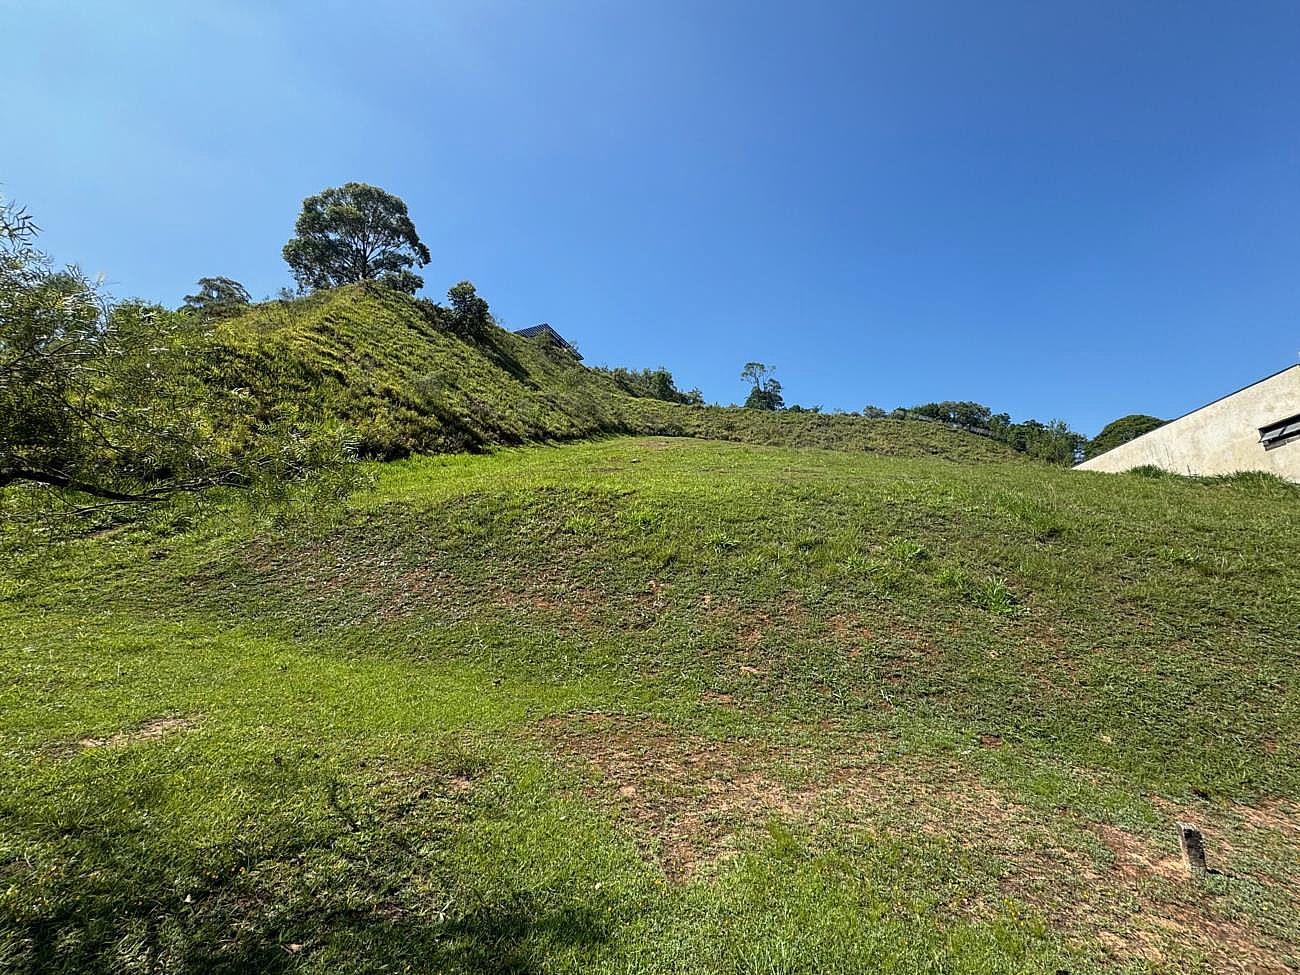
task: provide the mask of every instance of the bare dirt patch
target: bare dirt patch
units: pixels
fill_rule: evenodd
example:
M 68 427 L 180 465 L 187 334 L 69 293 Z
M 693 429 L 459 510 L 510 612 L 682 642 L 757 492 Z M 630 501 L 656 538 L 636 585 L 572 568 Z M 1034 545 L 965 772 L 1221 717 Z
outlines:
M 593 798 L 614 802 L 632 826 L 645 852 L 658 860 L 669 879 L 687 880 L 707 865 L 730 857 L 737 851 L 739 835 L 774 815 L 789 817 L 804 814 L 816 796 L 789 788 L 764 768 L 776 757 L 764 749 L 739 750 L 730 743 L 679 735 L 657 722 L 639 722 L 592 714 L 576 722 L 558 718 L 543 723 L 543 735 L 558 752 L 587 761 L 599 775 L 589 790 Z
M 1027 815 L 1021 807 L 952 766 L 882 754 L 873 748 L 863 748 L 850 755 L 832 755 L 750 741 L 717 740 L 681 733 L 659 722 L 592 713 L 576 719 L 554 718 L 542 723 L 541 735 L 552 750 L 567 758 L 580 760 L 594 776 L 587 793 L 595 800 L 614 804 L 637 836 L 647 854 L 660 863 L 670 880 L 687 880 L 736 853 L 745 838 L 774 817 L 808 825 L 824 820 L 842 825 L 905 834 L 920 832 L 940 838 L 1007 832 L 1010 823 Z M 732 695 L 710 694 L 705 699 L 718 706 L 731 705 Z
M 537 575 L 527 579 L 508 582 L 496 581 L 487 588 L 487 594 L 494 604 L 514 614 L 533 617 L 567 627 L 582 627 L 592 624 L 593 615 L 610 605 L 610 598 L 604 593 L 592 587 L 579 584 L 573 579 L 561 573 Z
M 77 745 L 82 749 L 96 749 L 121 747 L 162 738 L 189 730 L 195 726 L 194 718 L 179 716 L 169 716 L 150 719 L 105 737 L 89 737 L 78 740 Z
M 1114 857 L 1112 870 L 1128 880 L 1140 880 L 1151 877 L 1162 877 L 1181 882 L 1188 879 L 1188 873 L 1177 852 L 1162 851 L 1145 839 L 1125 830 L 1103 823 L 1097 829 L 1099 837 Z
M 1118 962 L 1141 959 L 1179 971 L 1199 970 L 1270 975 L 1296 971 L 1287 960 L 1293 949 L 1229 905 L 1223 889 L 1192 878 L 1178 850 L 1175 823 L 1187 816 L 1170 815 L 1167 839 L 1163 842 L 1106 823 L 1089 826 L 1107 852 L 1100 862 L 1073 860 L 1069 876 L 1053 870 L 1039 871 L 1042 880 L 1065 886 L 1069 898 L 1028 898 L 1044 906 L 1053 921 L 1089 934 Z M 1156 801 L 1157 808 L 1175 813 L 1173 804 Z M 1218 880 L 1233 883 L 1231 875 L 1215 870 Z M 1200 968 L 1194 968 L 1192 959 L 1199 959 Z
M 1300 804 L 1277 801 L 1273 801 L 1256 806 L 1235 805 L 1232 811 L 1249 825 L 1259 829 L 1271 830 L 1289 838 L 1293 842 L 1300 843 Z
M 548 719 L 538 730 L 548 749 L 583 768 L 590 775 L 584 790 L 593 801 L 612 807 L 644 851 L 674 883 L 705 877 L 734 855 L 773 818 L 811 828 L 855 829 L 902 838 L 924 836 L 952 844 L 997 873 L 997 895 L 954 908 L 970 914 L 995 914 L 1005 896 L 1033 906 L 1074 941 L 1102 949 L 1120 963 L 1143 959 L 1183 971 L 1285 973 L 1289 947 L 1234 912 L 1225 899 L 1188 879 L 1177 850 L 1172 818 L 1168 846 L 1109 824 L 1090 824 L 1076 815 L 1031 809 L 959 768 L 936 760 L 882 754 L 870 742 L 838 743 L 833 751 L 749 741 L 717 740 L 682 732 L 654 720 L 599 714 Z M 1260 816 L 1277 816 L 1270 806 Z

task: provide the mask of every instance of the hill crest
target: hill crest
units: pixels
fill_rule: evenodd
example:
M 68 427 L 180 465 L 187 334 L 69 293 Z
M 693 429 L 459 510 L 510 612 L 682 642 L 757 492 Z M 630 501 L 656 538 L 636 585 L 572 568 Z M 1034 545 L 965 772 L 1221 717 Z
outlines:
M 938 456 L 961 462 L 1002 462 L 1020 458 L 1005 445 L 936 424 L 847 414 L 749 410 L 736 407 L 688 405 L 629 395 L 608 374 L 586 367 L 562 350 L 492 326 L 481 340 L 466 340 L 450 331 L 449 310 L 383 286 L 353 285 L 295 300 L 266 302 L 222 323 L 218 333 L 225 353 L 212 379 L 248 390 L 268 416 L 289 414 L 307 421 L 338 421 L 363 457 L 393 459 L 417 453 L 456 452 L 620 434 L 680 436 L 778 446 L 816 447 L 904 456 Z

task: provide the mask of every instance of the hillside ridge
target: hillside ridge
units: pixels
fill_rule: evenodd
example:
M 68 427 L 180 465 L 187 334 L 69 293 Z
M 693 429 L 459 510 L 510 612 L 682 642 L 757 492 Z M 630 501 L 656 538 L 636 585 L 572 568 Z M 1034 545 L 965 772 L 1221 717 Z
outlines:
M 250 391 L 266 415 L 338 421 L 363 457 L 393 459 L 420 453 L 474 452 L 501 446 L 566 441 L 617 434 L 682 436 L 774 446 L 819 447 L 903 456 L 938 456 L 961 462 L 999 462 L 1020 458 L 1004 445 L 936 424 L 844 414 L 748 410 L 735 407 L 687 405 L 629 395 L 608 375 L 582 365 L 565 352 L 494 326 L 479 340 L 466 340 L 448 329 L 449 310 L 383 286 L 353 285 L 295 300 L 266 302 L 222 323 L 217 331 L 224 353 L 208 378 Z

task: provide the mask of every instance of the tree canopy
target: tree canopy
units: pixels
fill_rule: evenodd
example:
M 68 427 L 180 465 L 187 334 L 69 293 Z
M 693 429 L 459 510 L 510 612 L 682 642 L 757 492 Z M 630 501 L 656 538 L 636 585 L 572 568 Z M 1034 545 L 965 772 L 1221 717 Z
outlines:
M 760 362 L 747 362 L 741 373 L 741 379 L 752 384 L 744 406 L 748 409 L 775 411 L 784 408 L 781 383 L 774 376 L 772 367 Z
M 703 393 L 698 389 L 683 391 L 677 387 L 672 373 L 663 366 L 651 369 L 631 370 L 621 367 L 612 368 L 593 367 L 592 371 L 609 376 L 621 390 L 635 397 L 654 399 L 687 405 L 698 405 L 704 402 Z
M 1164 425 L 1165 421 L 1153 416 L 1140 414 L 1131 414 L 1113 421 L 1102 429 L 1097 436 L 1087 443 L 1084 449 L 1085 459 L 1097 456 Z
M 305 199 L 294 229 L 296 234 L 283 248 L 283 255 L 300 287 L 318 289 L 365 281 L 379 281 L 411 294 L 423 286 L 423 279 L 411 269 L 429 264 L 430 253 L 420 239 L 403 200 L 377 187 L 351 181 L 341 187 L 332 187 Z
M 990 407 L 973 401 L 942 401 L 896 410 L 893 415 L 903 418 L 922 418 L 936 421 L 1004 442 L 1028 456 L 1051 463 L 1072 464 L 1077 462 L 1088 439 L 1075 432 L 1062 420 L 1053 420 L 1047 423 L 1032 419 L 1014 423 L 1008 413 L 994 413 Z
M 493 322 L 488 302 L 478 294 L 474 285 L 469 280 L 463 280 L 452 286 L 447 293 L 452 312 L 453 330 L 464 338 L 481 338 Z
M 992 429 L 996 423 L 1009 423 L 1010 417 L 1006 414 L 993 414 L 991 408 L 973 401 L 943 401 L 913 406 L 909 412 L 943 422 L 969 430 L 987 431 Z
M 198 280 L 198 289 L 195 294 L 185 296 L 183 308 L 210 317 L 218 318 L 236 314 L 249 306 L 251 299 L 249 294 L 242 284 L 228 277 L 217 276 L 213 277 L 203 277 Z

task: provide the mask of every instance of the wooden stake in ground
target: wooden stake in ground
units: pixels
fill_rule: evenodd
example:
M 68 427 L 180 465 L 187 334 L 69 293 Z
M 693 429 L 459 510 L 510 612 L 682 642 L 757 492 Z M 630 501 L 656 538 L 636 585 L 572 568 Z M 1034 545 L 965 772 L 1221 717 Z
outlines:
M 1200 830 L 1192 824 L 1179 822 L 1178 827 L 1179 831 L 1180 847 L 1183 859 L 1192 877 L 1198 879 L 1204 877 L 1207 871 L 1203 838 Z

